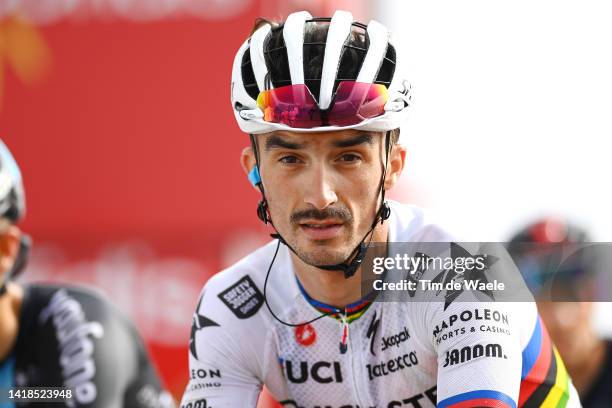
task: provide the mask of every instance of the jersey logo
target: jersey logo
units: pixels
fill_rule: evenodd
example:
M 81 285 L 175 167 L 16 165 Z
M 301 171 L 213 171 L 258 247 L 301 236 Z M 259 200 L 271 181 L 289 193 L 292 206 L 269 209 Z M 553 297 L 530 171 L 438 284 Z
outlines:
M 310 346 L 315 343 L 316 339 L 316 330 L 309 324 L 299 326 L 295 330 L 295 338 L 298 344 L 305 346 Z
M 367 338 L 370 339 L 370 351 L 372 355 L 376 355 L 375 351 L 374 350 L 374 345 L 376 336 L 380 322 L 380 318 L 376 319 L 377 315 L 376 311 L 375 311 L 369 327 L 367 331 Z
M 201 305 L 203 294 L 196 308 L 196 311 L 193 316 L 191 330 L 189 346 L 190 351 L 193 356 L 198 360 L 198 356 L 197 354 L 195 336 L 198 331 L 206 327 L 220 326 L 219 324 L 208 318 L 202 315 L 198 314 Z
M 247 275 L 231 286 L 227 289 L 221 292 L 218 296 L 225 305 L 240 319 L 245 319 L 254 315 L 260 308 L 264 301 L 263 296 L 249 276 Z
M 426 406 L 436 406 L 437 402 L 437 386 L 434 386 L 424 391 L 399 400 L 388 401 L 378 406 L 391 407 L 422 408 Z M 306 406 L 299 404 L 294 400 L 283 400 L 278 402 L 282 407 L 291 408 L 306 408 Z M 353 405 L 349 403 L 339 405 L 339 408 L 359 408 L 359 405 Z M 325 408 L 333 408 L 329 405 L 325 405 Z M 321 405 L 317 405 L 313 408 L 321 407 Z M 431 405 L 426 402 L 429 401 Z
M 342 368 L 339 361 L 328 362 L 326 361 L 320 361 L 312 363 L 305 361 L 301 361 L 297 363 L 290 360 L 279 359 L 279 361 L 284 368 L 286 377 L 289 382 L 300 384 L 306 383 L 311 380 L 320 384 L 339 383 L 343 382 Z M 294 366 L 298 364 L 298 368 Z
M 466 346 L 460 349 L 453 349 L 446 352 L 445 360 L 443 367 L 461 364 L 480 357 L 492 357 L 506 359 L 508 358 L 503 352 L 502 346 L 499 344 L 487 344 L 485 345 L 477 344 L 473 346 Z
M 200 400 L 190 402 L 185 404 L 181 404 L 180 408 L 213 408 L 207 404 L 207 400 L 205 399 L 198 399 Z
M 63 383 L 72 388 L 75 399 L 74 403 L 81 405 L 88 405 L 94 403 L 98 392 L 95 378 L 97 366 L 94 354 L 98 340 L 104 338 L 105 328 L 99 321 L 88 321 L 82 304 L 65 289 L 59 289 L 51 298 L 48 304 L 39 315 L 39 323 L 44 326 L 50 320 L 55 327 L 60 357 L 60 365 L 64 379 Z
M 386 376 L 394 373 L 398 371 L 413 367 L 419 364 L 416 351 L 412 351 L 386 361 L 382 361 L 376 364 L 365 364 L 368 372 L 369 379 L 371 382 L 374 378 Z
M 382 346 L 381 351 L 384 351 L 392 347 L 399 347 L 401 343 L 408 341 L 410 338 L 410 334 L 408 329 L 405 325 L 402 330 L 398 333 L 385 337 L 386 336 L 381 337 Z

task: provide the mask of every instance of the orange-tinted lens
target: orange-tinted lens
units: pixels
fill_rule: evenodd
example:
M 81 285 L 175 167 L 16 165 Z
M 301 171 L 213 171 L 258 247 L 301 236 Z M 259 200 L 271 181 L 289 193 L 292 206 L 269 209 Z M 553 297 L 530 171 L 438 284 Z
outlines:
M 308 128 L 319 126 L 321 121 L 320 111 L 316 102 L 306 85 L 301 84 L 287 86 L 281 87 L 266 91 L 260 93 L 257 100 L 258 107 L 263 111 L 265 121 L 276 123 L 280 123 L 297 128 Z

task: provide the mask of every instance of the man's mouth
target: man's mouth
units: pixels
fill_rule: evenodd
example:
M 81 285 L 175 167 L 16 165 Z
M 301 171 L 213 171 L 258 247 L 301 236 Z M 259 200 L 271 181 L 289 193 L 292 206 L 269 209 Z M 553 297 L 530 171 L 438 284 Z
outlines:
M 339 235 L 341 229 L 344 224 L 340 221 L 330 220 L 320 221 L 310 220 L 299 224 L 301 229 L 310 239 L 315 240 L 327 240 L 332 239 Z

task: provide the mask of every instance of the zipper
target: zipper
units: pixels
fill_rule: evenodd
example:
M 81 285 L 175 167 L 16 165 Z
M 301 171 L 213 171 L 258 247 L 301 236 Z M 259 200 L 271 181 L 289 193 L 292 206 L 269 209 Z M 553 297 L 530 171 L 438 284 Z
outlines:
M 341 354 L 345 354 L 348 352 L 348 356 L 351 376 L 350 374 L 353 389 L 353 393 L 357 401 L 358 406 L 365 406 L 362 402 L 359 392 L 358 380 L 359 370 L 356 369 L 355 354 L 351 343 L 350 334 L 350 328 L 347 316 L 347 311 L 345 308 L 344 312 L 338 311 L 341 322 L 341 328 L 340 351 Z
M 348 349 L 349 333 L 349 326 L 347 316 L 347 312 L 345 308 L 344 313 L 339 313 L 341 321 L 341 337 L 340 341 L 339 348 L 341 354 L 345 354 Z

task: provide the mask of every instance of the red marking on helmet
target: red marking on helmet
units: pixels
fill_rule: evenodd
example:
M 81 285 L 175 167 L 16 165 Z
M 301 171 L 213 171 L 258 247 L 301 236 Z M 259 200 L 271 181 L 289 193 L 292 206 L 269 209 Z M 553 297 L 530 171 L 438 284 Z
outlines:
M 535 242 L 548 243 L 556 243 L 565 241 L 567 238 L 567 227 L 565 223 L 557 220 L 548 220 L 535 224 L 530 230 L 530 235 Z

